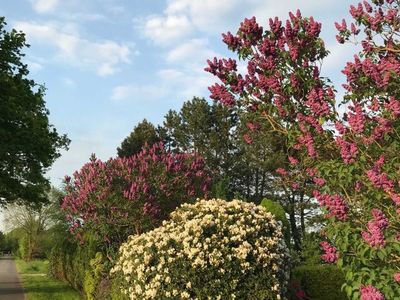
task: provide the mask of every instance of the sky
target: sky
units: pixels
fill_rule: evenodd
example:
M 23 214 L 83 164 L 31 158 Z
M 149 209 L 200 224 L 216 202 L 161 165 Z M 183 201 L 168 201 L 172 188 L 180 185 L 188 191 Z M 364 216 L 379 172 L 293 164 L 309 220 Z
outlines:
M 355 51 L 353 46 L 337 44 L 335 36 L 334 22 L 349 17 L 348 8 L 356 1 L 340 0 L 305 0 L 301 1 L 285 0 L 140 0 L 1 0 L 0 16 L 5 16 L 9 27 L 24 31 L 31 47 L 25 50 L 25 62 L 29 65 L 30 77 L 47 88 L 45 99 L 47 107 L 50 111 L 50 121 L 61 134 L 67 134 L 71 141 L 70 149 L 57 160 L 47 174 L 53 185 L 59 186 L 65 175 L 70 175 L 87 161 L 92 153 L 105 160 L 116 155 L 116 149 L 137 123 L 145 118 L 155 124 L 161 124 L 164 116 L 169 109 L 179 110 L 183 102 L 195 96 L 209 97 L 208 87 L 216 80 L 204 70 L 207 58 L 232 56 L 221 40 L 221 33 L 229 31 L 235 32 L 243 18 L 255 16 L 262 26 L 267 27 L 269 17 L 278 16 L 286 21 L 289 12 L 299 8 L 304 16 L 312 16 L 322 24 L 322 36 L 331 55 L 324 62 L 322 67 L 323 75 L 329 76 L 338 86 L 346 81 L 341 73 L 346 61 L 352 58 Z M 339 89 L 339 97 L 343 91 Z

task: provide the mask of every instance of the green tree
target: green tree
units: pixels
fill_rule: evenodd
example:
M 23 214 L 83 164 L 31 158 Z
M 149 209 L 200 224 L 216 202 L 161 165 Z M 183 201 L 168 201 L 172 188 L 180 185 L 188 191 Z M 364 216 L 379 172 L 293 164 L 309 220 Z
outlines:
M 135 126 L 133 130 L 128 137 L 123 140 L 120 147 L 117 148 L 117 152 L 119 157 L 128 157 L 136 154 L 140 152 L 142 148 L 146 143 L 151 146 L 160 141 L 161 141 L 161 137 L 160 137 L 156 128 L 152 123 L 145 119 L 136 126 Z
M 22 200 L 28 203 L 38 203 L 46 200 L 45 190 L 49 189 L 49 182 L 44 176 L 45 172 L 60 155 L 59 149 L 68 149 L 69 139 L 64 135 L 60 136 L 48 120 L 49 111 L 45 107 L 44 95 L 45 89 L 27 77 L 29 73 L 27 65 L 22 62 L 22 50 L 30 45 L 26 44 L 24 33 L 13 30 L 9 31 L 5 30 L 6 23 L 4 18 L 0 16 L 0 144 L 0 205 Z
M 204 158 L 208 166 L 214 173 L 214 179 L 215 185 L 213 189 L 213 196 L 220 196 L 224 195 L 229 198 L 233 196 L 232 176 L 236 176 L 234 171 L 235 160 L 236 162 L 235 130 L 237 123 L 237 115 L 231 110 L 218 103 L 209 104 L 204 98 L 195 97 L 191 100 L 185 102 L 179 112 L 171 110 L 167 113 L 163 125 L 164 131 L 168 137 L 166 147 L 170 150 L 178 152 L 190 152 L 197 153 Z

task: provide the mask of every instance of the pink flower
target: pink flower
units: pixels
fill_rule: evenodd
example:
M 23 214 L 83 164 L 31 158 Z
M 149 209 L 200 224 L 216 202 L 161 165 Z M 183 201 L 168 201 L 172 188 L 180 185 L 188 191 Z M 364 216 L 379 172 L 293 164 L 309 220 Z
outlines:
M 320 204 L 320 205 L 324 207 L 328 210 L 329 214 L 326 216 L 331 217 L 336 217 L 338 220 L 343 221 L 347 220 L 348 216 L 347 214 L 349 209 L 347 204 L 344 201 L 341 196 L 337 195 L 335 195 L 321 194 L 318 190 L 314 190 L 313 194 L 314 196 Z
M 250 135 L 246 133 L 246 134 L 243 135 L 243 137 L 244 141 L 248 144 L 252 144 L 253 142 L 253 141 Z
M 288 175 L 287 174 L 286 170 L 282 168 L 279 168 L 275 171 L 282 176 Z
M 384 247 L 386 243 L 383 231 L 388 225 L 388 221 L 386 217 L 382 211 L 378 209 L 373 209 L 372 208 L 371 213 L 373 216 L 373 220 L 369 221 L 368 224 L 368 231 L 364 231 L 361 233 L 362 237 L 371 247 L 375 247 L 380 248 Z
M 361 286 L 361 290 L 360 288 L 361 294 L 361 300 L 385 300 L 385 299 L 382 293 L 372 285 L 369 285 L 365 286 Z
M 337 252 L 337 248 L 331 245 L 327 242 L 326 241 L 322 241 L 321 243 L 320 241 L 320 245 L 323 249 L 324 253 L 321 257 L 325 262 L 330 263 L 334 263 L 338 260 L 339 256 Z
M 297 290 L 295 295 L 296 297 L 296 299 L 303 300 L 303 299 L 307 299 L 307 297 L 305 291 L 302 289 L 298 289 L 300 290 Z
M 297 165 L 299 162 L 297 159 L 291 156 L 289 156 L 288 159 L 291 165 Z
M 394 280 L 399 283 L 400 283 L 400 272 L 396 273 L 393 275 Z
M 322 178 L 317 177 L 313 178 L 314 183 L 319 186 L 323 186 L 325 183 L 326 181 Z

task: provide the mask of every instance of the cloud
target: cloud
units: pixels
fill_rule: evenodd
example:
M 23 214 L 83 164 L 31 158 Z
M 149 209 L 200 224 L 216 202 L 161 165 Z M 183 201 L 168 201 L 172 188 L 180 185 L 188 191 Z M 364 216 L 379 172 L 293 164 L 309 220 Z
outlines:
M 36 73 L 43 69 L 43 65 L 41 63 L 34 61 L 26 60 L 26 62 L 28 66 L 30 72 L 32 73 Z
M 61 79 L 62 84 L 66 87 L 73 89 L 76 88 L 77 84 L 73 79 L 66 77 L 65 77 Z
M 170 63 L 183 62 L 190 62 L 188 63 L 198 62 L 204 65 L 206 64 L 206 60 L 213 57 L 217 55 L 214 51 L 209 48 L 208 40 L 204 39 L 193 39 L 177 45 L 176 47 L 170 50 L 167 54 L 166 60 Z
M 162 98 L 167 94 L 166 87 L 161 83 L 157 85 L 144 85 L 132 84 L 120 85 L 113 88 L 111 96 L 111 100 L 118 102 L 127 101 L 125 100 L 134 101 L 149 101 Z
M 184 37 L 188 36 L 192 30 L 192 26 L 188 19 L 185 15 L 175 15 L 157 16 L 151 15 L 153 16 L 149 16 L 143 20 L 138 19 L 134 22 L 144 25 L 137 25 L 144 35 L 149 38 L 155 43 L 161 45 L 171 44 L 177 40 Z
M 72 141 L 68 151 L 62 150 L 62 155 L 53 165 L 50 170 L 46 174 L 47 177 L 51 178 L 51 182 L 54 186 L 59 187 L 65 175 L 72 175 L 74 171 L 79 170 L 89 159 L 92 153 L 95 153 L 99 159 L 106 160 L 110 157 L 115 156 L 115 150 L 118 140 L 116 139 L 110 141 L 110 135 L 97 132 L 88 132 L 87 134 L 78 136 L 71 137 Z
M 133 47 L 132 45 L 118 43 L 113 41 L 93 41 L 80 37 L 76 29 L 74 24 L 63 29 L 53 23 L 40 24 L 31 22 L 17 22 L 15 25 L 16 28 L 26 33 L 30 44 L 47 45 L 52 46 L 56 50 L 53 58 L 57 61 L 69 64 L 75 67 L 86 69 L 93 70 L 100 76 L 107 76 L 112 75 L 119 71 L 122 64 L 130 63 Z
M 35 11 L 39 13 L 46 13 L 54 11 L 57 6 L 59 2 L 59 0 L 33 0 L 33 2 L 32 4 Z

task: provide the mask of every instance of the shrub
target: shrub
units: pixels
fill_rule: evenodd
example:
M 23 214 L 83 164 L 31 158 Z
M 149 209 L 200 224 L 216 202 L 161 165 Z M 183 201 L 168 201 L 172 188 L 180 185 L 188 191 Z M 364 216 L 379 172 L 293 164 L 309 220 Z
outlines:
M 163 222 L 162 226 L 142 235 L 131 236 L 120 248 L 120 256 L 111 273 L 124 276 L 123 291 L 129 295 L 131 299 L 162 299 L 169 298 L 192 299 L 281 299 L 286 293 L 288 274 L 288 250 L 283 238 L 281 227 L 272 214 L 259 206 L 237 200 L 229 202 L 219 199 L 202 200 L 194 204 L 184 204 L 171 214 L 171 220 Z
M 283 208 L 278 202 L 267 199 L 263 199 L 260 205 L 265 208 L 268 212 L 272 213 L 278 221 L 282 222 L 282 226 L 285 239 L 287 246 L 290 247 L 290 236 L 291 238 L 290 231 L 290 224 L 286 217 L 286 214 Z
M 54 245 L 49 258 L 49 271 L 50 275 L 67 283 L 83 294 L 85 294 L 84 285 L 88 277 L 85 281 L 86 274 L 91 271 L 92 267 L 90 263 L 91 260 L 96 257 L 97 250 L 99 247 L 93 238 L 89 236 L 85 237 L 88 242 L 84 245 L 80 245 L 74 241 L 72 241 L 67 238 L 61 241 L 58 241 L 56 245 Z
M 344 300 L 348 299 L 345 293 L 341 291 L 341 287 L 345 281 L 343 273 L 335 266 L 331 265 L 317 265 L 313 266 L 303 266 L 295 268 L 292 272 L 292 286 L 293 290 L 292 299 L 301 299 L 324 300 Z M 302 298 L 301 296 L 301 291 L 304 291 L 306 296 Z
M 158 226 L 179 204 L 186 202 L 194 202 L 196 198 L 207 194 L 210 181 L 203 159 L 195 154 L 187 154 L 167 152 L 162 144 L 156 144 L 149 148 L 144 148 L 140 153 L 128 158 L 117 158 L 102 162 L 94 157 L 78 171 L 74 173 L 74 178 L 66 178 L 66 195 L 61 206 L 67 214 L 68 221 L 71 225 L 70 231 L 80 241 L 84 240 L 84 233 L 90 232 L 104 245 L 103 254 L 110 249 L 116 250 L 122 242 L 126 240 L 129 235 L 141 233 Z

